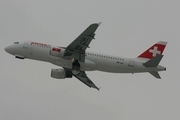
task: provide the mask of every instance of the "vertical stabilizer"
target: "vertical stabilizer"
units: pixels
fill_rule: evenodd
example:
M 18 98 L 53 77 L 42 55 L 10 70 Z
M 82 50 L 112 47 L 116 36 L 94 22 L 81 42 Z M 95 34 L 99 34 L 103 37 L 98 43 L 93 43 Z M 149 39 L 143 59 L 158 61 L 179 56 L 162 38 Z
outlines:
M 167 42 L 161 41 L 159 41 L 159 42 L 155 44 L 148 49 L 137 57 L 140 58 L 151 59 L 157 56 L 158 55 L 162 55 L 163 52 L 166 46 Z

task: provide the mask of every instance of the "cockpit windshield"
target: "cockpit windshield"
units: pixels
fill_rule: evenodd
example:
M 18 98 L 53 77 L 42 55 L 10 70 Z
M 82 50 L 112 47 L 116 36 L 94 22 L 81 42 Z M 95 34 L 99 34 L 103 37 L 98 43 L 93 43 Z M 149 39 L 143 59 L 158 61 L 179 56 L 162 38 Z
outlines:
M 14 42 L 14 44 L 19 44 L 19 42 Z

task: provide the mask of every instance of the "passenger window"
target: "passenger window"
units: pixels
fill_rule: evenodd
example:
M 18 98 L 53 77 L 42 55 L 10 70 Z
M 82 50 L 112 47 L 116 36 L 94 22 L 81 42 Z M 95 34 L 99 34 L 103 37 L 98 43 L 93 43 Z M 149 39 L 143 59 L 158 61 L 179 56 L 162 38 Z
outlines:
M 19 42 L 14 42 L 14 44 L 19 44 Z

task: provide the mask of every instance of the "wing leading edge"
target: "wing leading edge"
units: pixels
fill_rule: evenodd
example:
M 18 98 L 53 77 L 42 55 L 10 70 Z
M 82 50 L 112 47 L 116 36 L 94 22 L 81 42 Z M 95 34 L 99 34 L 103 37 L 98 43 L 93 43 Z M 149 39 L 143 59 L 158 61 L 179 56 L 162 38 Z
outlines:
M 71 53 L 72 53 L 72 57 L 77 60 L 80 61 L 84 62 L 85 58 L 85 51 L 89 46 L 89 45 L 92 40 L 93 38 L 94 40 L 95 32 L 96 30 L 101 23 L 96 23 L 92 24 L 85 30 L 71 43 L 66 47 L 66 50 Z

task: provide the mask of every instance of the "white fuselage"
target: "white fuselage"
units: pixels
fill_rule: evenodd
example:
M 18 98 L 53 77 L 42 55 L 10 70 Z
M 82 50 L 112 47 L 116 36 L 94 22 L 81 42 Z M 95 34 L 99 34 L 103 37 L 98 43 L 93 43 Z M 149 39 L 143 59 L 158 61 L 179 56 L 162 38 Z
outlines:
M 79 62 L 81 67 L 80 68 L 81 70 L 86 71 L 91 71 L 95 70 L 107 72 L 118 73 L 135 73 L 142 72 L 159 71 L 163 71 L 165 68 L 159 65 L 158 67 L 148 67 L 148 68 L 143 65 L 147 60 L 147 59 L 132 58 L 128 58 L 113 56 L 102 54 L 95 53 L 91 52 L 86 52 L 85 62 Z M 72 58 L 57 57 L 50 55 L 50 51 L 53 46 L 51 45 L 43 44 L 39 43 L 35 44 L 30 44 L 33 42 L 26 42 L 28 41 L 17 44 L 15 44 L 8 47 L 14 48 L 12 49 L 14 50 L 8 53 L 10 53 L 16 56 L 36 60 L 42 61 L 49 62 L 55 65 L 60 66 L 64 68 L 72 68 Z

